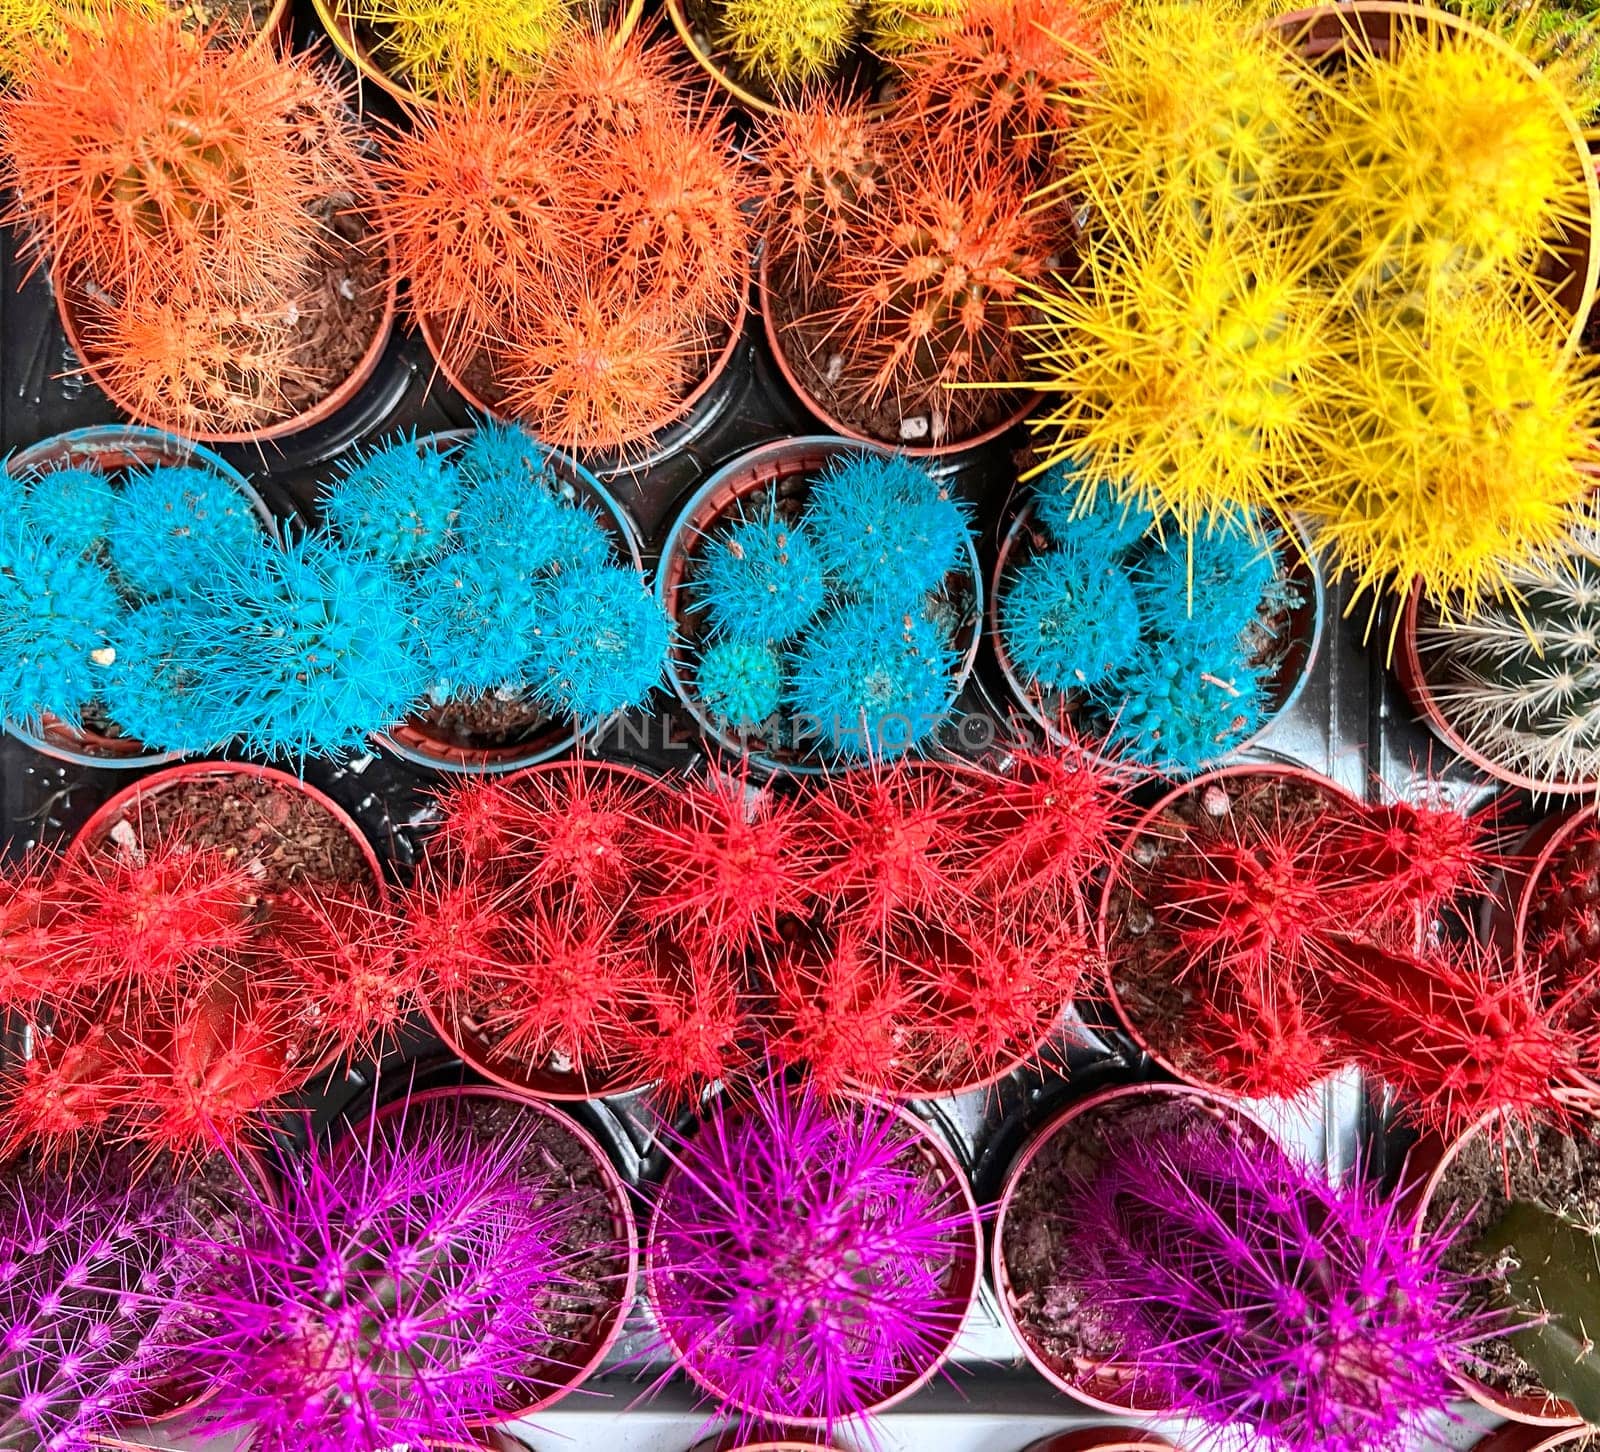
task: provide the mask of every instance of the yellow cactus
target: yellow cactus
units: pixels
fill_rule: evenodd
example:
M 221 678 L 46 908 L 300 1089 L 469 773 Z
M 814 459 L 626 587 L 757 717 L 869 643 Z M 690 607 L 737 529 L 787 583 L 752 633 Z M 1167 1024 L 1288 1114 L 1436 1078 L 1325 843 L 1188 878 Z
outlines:
M 1539 63 L 1547 73 L 1560 68 L 1568 73 L 1561 81 L 1576 99 L 1578 117 L 1588 119 L 1600 112 L 1600 29 L 1593 0 L 1465 0 L 1458 5 L 1449 5 Z
M 1062 137 L 1069 159 L 1062 185 L 1122 217 L 1172 204 L 1205 207 L 1214 217 L 1277 193 L 1287 151 L 1304 143 L 1310 120 L 1305 94 L 1317 79 L 1267 23 L 1271 8 L 1262 0 L 1134 0 L 1106 27 L 1096 78 L 1079 98 L 1076 124 Z
M 964 11 L 966 0 L 867 0 L 865 24 L 866 37 L 873 50 L 882 55 L 890 56 L 903 54 L 925 43 L 937 33 L 941 22 L 959 17 Z
M 1543 76 L 1524 60 L 1470 33 L 1434 25 L 1408 25 L 1387 57 L 1352 45 L 1342 84 L 1330 91 L 1320 135 L 1302 151 L 1304 191 L 1318 196 L 1311 223 L 1348 287 L 1454 288 L 1496 277 L 1514 288 L 1531 282 L 1552 241 L 1589 214 L 1583 167 L 1561 109 L 1576 100 L 1574 69 L 1560 66 Z
M 353 24 L 376 34 L 373 57 L 387 72 L 422 95 L 474 96 L 485 82 L 501 75 L 524 79 L 536 74 L 545 55 L 575 19 L 575 0 L 340 0 L 340 13 Z
M 0 81 L 17 74 L 26 66 L 29 53 L 38 50 L 58 52 L 77 34 L 98 35 L 105 19 L 112 14 L 125 12 L 142 13 L 154 18 L 166 12 L 165 0 L 0 0 Z
M 860 20 L 860 0 L 723 0 L 717 8 L 719 19 L 715 39 L 736 72 L 777 96 L 795 96 L 806 85 L 826 79 L 857 38 Z
M 1593 527 L 1593 476 L 1584 471 L 1599 441 L 1600 385 L 1585 364 L 1564 359 L 1560 334 L 1494 294 L 1470 294 L 1425 313 L 1410 304 L 1368 307 L 1346 316 L 1340 356 L 1320 394 L 1325 412 L 1325 452 L 1292 501 L 1311 521 L 1317 542 L 1362 591 L 1420 580 L 1434 601 L 1457 600 L 1469 614 L 1479 601 L 1512 588 L 1512 577 L 1548 551 L 1560 551 L 1576 529 Z
M 1229 231 L 1204 227 L 1178 211 L 1134 224 L 1090 246 L 1073 286 L 1061 291 L 1042 290 L 1032 299 L 1042 320 L 1022 327 L 1031 338 L 1034 386 L 1047 393 L 1051 405 L 1033 420 L 1044 459 L 1035 473 L 1065 459 L 1079 466 L 1086 494 L 1107 487 L 1122 502 L 1133 501 L 1191 533 L 1213 515 L 1244 518 L 1277 510 L 1288 478 L 1311 457 L 1326 354 L 1319 306 L 1291 238 L 1243 218 Z

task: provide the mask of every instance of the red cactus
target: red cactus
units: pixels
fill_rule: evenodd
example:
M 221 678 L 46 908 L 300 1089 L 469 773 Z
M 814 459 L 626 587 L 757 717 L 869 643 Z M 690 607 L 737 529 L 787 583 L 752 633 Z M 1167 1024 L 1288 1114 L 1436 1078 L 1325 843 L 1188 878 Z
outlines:
M 619 147 L 665 115 L 687 115 L 697 104 L 692 71 L 676 47 L 659 43 L 646 27 L 637 28 L 622 45 L 577 26 L 547 57 L 539 79 L 540 101 L 557 119 L 561 141 L 570 148 L 585 143 L 603 147 Z
M 1329 1025 L 1321 1019 L 1316 1008 L 1305 1001 L 1297 986 L 1284 985 L 1267 972 L 1200 986 L 1195 1010 L 1183 1029 L 1206 1068 L 1207 1079 L 1228 1091 L 1250 1097 L 1294 1098 L 1340 1067 L 1344 1061 Z
M 6 1070 L 0 1101 L 0 1160 L 8 1159 L 25 1146 L 33 1146 L 48 1159 L 67 1158 L 125 1112 L 147 1081 L 148 1065 L 140 1059 L 136 1044 L 117 1028 L 75 1014 L 47 1030 L 35 1032 L 32 1055 L 19 1066 Z
M 776 1013 L 772 1049 L 780 1064 L 803 1064 L 821 1091 L 829 1096 L 850 1088 L 882 1089 L 901 1080 L 905 1073 L 908 1031 L 916 1010 L 913 995 L 884 955 L 867 950 L 861 942 L 848 937 L 831 951 L 819 940 L 791 949 L 775 967 Z
M 742 972 L 723 955 L 704 948 L 686 950 L 665 938 L 653 941 L 651 981 L 645 991 L 645 1001 L 625 1037 L 626 1054 L 639 1065 L 641 1076 L 654 1082 L 669 1105 L 688 1104 L 706 1086 L 732 1080 L 750 1067 L 754 1024 Z
M 671 926 L 680 937 L 738 950 L 775 927 L 780 916 L 798 912 L 805 906 L 814 873 L 792 800 L 767 789 L 752 789 L 745 774 L 725 774 L 714 770 L 680 789 L 666 820 L 655 825 L 651 836 L 659 884 L 646 896 L 641 908 L 649 918 Z
M 1006 156 L 1029 164 L 1045 160 L 1059 133 L 1070 130 L 1074 93 L 1091 79 L 1104 25 L 1113 9 L 1108 4 L 1075 0 L 967 0 L 956 16 L 928 22 L 926 39 L 899 58 L 904 111 L 924 118 L 940 141 L 962 150 Z
M 56 887 L 56 860 L 48 853 L 34 852 L 20 862 L 0 868 L 0 1015 L 10 1009 L 25 1012 L 38 1008 L 47 997 L 73 996 L 83 987 L 75 960 L 62 957 L 53 928 L 65 905 Z
M 1494 951 L 1469 942 L 1431 947 L 1420 953 L 1388 949 L 1350 938 L 1334 942 L 1321 979 L 1324 1009 L 1352 1060 L 1396 1089 L 1415 1122 L 1450 1139 L 1495 1110 L 1510 1120 L 1565 1121 L 1572 1113 L 1561 1091 L 1584 1089 L 1583 1074 L 1600 1049 L 1600 1023 L 1565 1023 L 1562 1003 L 1545 1004 L 1537 972 L 1524 964 L 1503 965 Z M 1567 996 L 1595 991 L 1598 968 L 1567 988 Z

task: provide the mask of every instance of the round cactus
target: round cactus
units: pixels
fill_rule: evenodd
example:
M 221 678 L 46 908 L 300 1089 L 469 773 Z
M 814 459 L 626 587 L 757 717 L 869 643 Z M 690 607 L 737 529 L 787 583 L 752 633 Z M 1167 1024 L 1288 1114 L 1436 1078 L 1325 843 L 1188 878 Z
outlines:
M 1124 569 L 1092 550 L 1073 545 L 1029 559 L 1007 584 L 1001 601 L 1000 624 L 1005 643 L 1024 679 L 1059 691 L 1099 684 L 1139 648 L 1142 609 Z
M 344 466 L 338 480 L 323 490 L 322 513 L 349 548 L 400 569 L 422 565 L 446 550 L 463 491 L 457 467 L 436 449 L 419 445 L 414 435 L 366 450 Z
M 804 520 L 788 520 L 771 505 L 743 519 L 710 541 L 703 550 L 694 593 L 709 615 L 714 632 L 742 642 L 785 642 L 813 620 L 825 603 L 827 587 L 822 560 Z
M 629 567 L 606 565 L 562 571 L 551 583 L 529 684 L 547 706 L 588 726 L 596 724 L 619 710 L 641 706 L 661 681 L 672 634 L 671 623 L 637 571 Z
M 108 536 L 109 559 L 127 589 L 139 597 L 152 598 L 177 594 L 206 584 L 218 555 L 249 551 L 264 538 L 263 528 L 249 501 L 237 485 L 206 469 L 163 466 L 127 474 L 122 481 L 120 507 L 113 513 Z
M 770 645 L 730 639 L 713 642 L 703 651 L 695 671 L 696 694 L 716 717 L 737 730 L 755 730 L 774 717 L 782 704 L 782 659 Z
M 720 0 L 715 39 L 738 71 L 779 96 L 795 94 L 800 87 L 823 79 L 843 57 L 855 38 L 860 0 Z
M 60 546 L 84 554 L 95 554 L 104 543 L 118 502 L 111 480 L 97 470 L 75 466 L 64 466 L 38 475 L 28 482 L 25 508 L 30 523 L 44 536 Z
M 1057 542 L 1073 541 L 1082 546 L 1095 546 L 1111 557 L 1123 555 L 1152 529 L 1155 520 L 1146 510 L 1130 502 L 1117 502 L 1110 490 L 1097 490 L 1087 499 L 1081 468 L 1065 460 L 1055 463 L 1033 482 L 1033 503 L 1038 519 Z
M 1264 699 L 1259 672 L 1239 660 L 1237 651 L 1224 648 L 1210 653 L 1180 648 L 1175 643 L 1169 646 L 1143 646 L 1127 667 L 1119 671 L 1098 694 L 1098 703 L 1113 722 L 1111 736 L 1133 757 L 1172 773 L 1193 773 L 1218 760 L 1259 729 L 1263 723 Z

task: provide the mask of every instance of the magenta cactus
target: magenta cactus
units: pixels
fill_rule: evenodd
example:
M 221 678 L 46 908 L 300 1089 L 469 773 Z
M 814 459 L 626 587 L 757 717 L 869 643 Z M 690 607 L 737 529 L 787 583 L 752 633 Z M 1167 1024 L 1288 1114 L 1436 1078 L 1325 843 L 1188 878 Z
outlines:
M 187 1219 L 184 1200 L 173 1180 L 148 1173 L 135 1181 L 124 1156 L 98 1155 L 78 1161 L 71 1174 L 11 1165 L 0 1182 L 0 1448 L 7 1452 L 80 1452 L 120 1420 L 138 1413 L 142 1396 L 173 1372 L 171 1324 L 185 1297 L 187 1259 L 176 1248 Z
M 472 1424 L 506 1417 L 527 1400 L 529 1374 L 552 1352 L 552 1306 L 570 1288 L 564 1235 L 580 1206 L 525 1168 L 536 1157 L 530 1129 L 516 1128 L 492 1140 L 476 1134 L 464 1118 L 405 1113 L 328 1149 L 315 1145 L 278 1204 L 262 1204 L 265 1233 L 241 1253 L 222 1246 L 201 1246 L 230 1268 L 206 1300 L 220 1327 L 201 1346 L 218 1388 L 207 1418 L 209 1430 L 250 1432 L 250 1452 L 383 1452 L 441 1441 L 471 1441 Z
M 719 1401 L 718 1413 L 739 1412 L 751 1421 L 813 1419 L 829 1431 L 845 1418 L 859 1414 L 938 1362 L 961 1323 L 966 1307 L 950 1289 L 953 1267 L 973 1250 L 972 1214 L 905 1121 L 877 1104 L 823 1098 L 810 1083 L 791 1089 L 773 1079 L 756 1086 L 749 1102 L 729 1106 L 719 1098 L 698 1130 L 669 1152 L 674 1166 L 662 1189 L 651 1231 L 651 1296 L 669 1346 L 685 1370 Z
M 1444 1409 L 1452 1394 L 1445 1362 L 1453 1352 L 1495 1329 L 1464 1308 L 1469 1285 L 1441 1265 L 1452 1236 L 1445 1232 L 1412 1246 L 1412 1227 L 1394 1207 L 1359 1184 L 1336 1189 L 1318 1172 L 1260 1137 L 1245 1138 L 1209 1122 L 1119 1147 L 1093 1178 L 1081 1183 L 1064 1204 L 1064 1280 L 1103 1315 L 1121 1341 L 1120 1353 L 1151 1393 L 1214 1430 L 1250 1426 L 1263 1452 L 1382 1452 L 1408 1444 L 1426 1414 Z

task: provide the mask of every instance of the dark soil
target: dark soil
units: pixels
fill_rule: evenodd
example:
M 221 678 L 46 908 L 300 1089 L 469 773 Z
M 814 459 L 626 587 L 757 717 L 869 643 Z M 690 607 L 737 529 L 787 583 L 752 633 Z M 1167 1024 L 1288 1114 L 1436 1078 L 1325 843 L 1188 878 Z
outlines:
M 264 893 L 271 894 L 305 884 L 345 886 L 370 882 L 370 864 L 344 825 L 303 794 L 254 777 L 232 776 L 221 777 L 190 777 L 137 800 L 141 834 L 156 834 L 181 824 L 186 841 L 197 847 L 212 847 L 260 866 Z M 127 818 L 112 827 L 98 848 L 115 852 L 127 826 Z
M 260 33 L 272 10 L 271 0 L 181 0 L 180 4 L 171 7 L 182 17 L 183 27 L 192 34 L 216 28 L 219 38 L 237 35 L 253 37 Z
M 1192 987 L 1172 982 L 1171 966 L 1177 941 L 1162 925 L 1158 906 L 1149 897 L 1150 872 L 1193 830 L 1201 842 L 1222 840 L 1238 815 L 1288 826 L 1317 817 L 1336 798 L 1304 782 L 1288 783 L 1277 774 L 1258 777 L 1229 777 L 1182 796 L 1145 829 L 1120 864 L 1111 891 L 1106 921 L 1108 961 L 1118 999 L 1153 1051 L 1181 1074 L 1205 1080 L 1208 1064 L 1190 1045 L 1184 1028 L 1195 997 Z
M 551 1336 L 545 1345 L 528 1347 L 527 1383 L 508 1390 L 502 1408 L 517 1411 L 551 1392 L 550 1382 L 564 1379 L 563 1368 L 581 1366 L 616 1307 L 624 1287 L 628 1264 L 627 1244 L 621 1238 L 611 1188 L 584 1144 L 558 1120 L 498 1097 L 466 1094 L 451 1100 L 432 1100 L 407 1114 L 407 1133 L 421 1139 L 459 1130 L 470 1134 L 476 1144 L 495 1145 L 511 1134 L 532 1131 L 531 1145 L 525 1162 L 529 1194 L 565 1207 L 571 1214 L 555 1247 L 568 1278 L 566 1287 L 551 1294 L 544 1309 Z
M 483 695 L 450 700 L 412 717 L 407 724 L 423 735 L 460 751 L 485 750 L 525 744 L 537 738 L 554 722 L 561 731 L 566 729 L 532 700 L 524 696 L 489 693 Z
M 1132 1368 L 1117 1364 L 1118 1338 L 1097 1313 L 1083 1304 L 1070 1278 L 1074 1229 L 1063 1217 L 1062 1207 L 1071 1191 L 1091 1178 L 1116 1145 L 1178 1130 L 1209 1113 L 1188 1095 L 1121 1099 L 1073 1120 L 1065 1131 L 1052 1136 L 1022 1175 L 1008 1208 L 1000 1250 L 1009 1284 L 1001 1288 L 1029 1345 L 1062 1377 L 1105 1399 L 1127 1402 L 1135 1409 L 1153 1404 Z
M 1504 1150 L 1494 1136 L 1474 1135 L 1445 1172 L 1429 1206 L 1425 1222 L 1428 1226 L 1461 1225 L 1444 1262 L 1448 1268 L 1479 1280 L 1469 1299 L 1469 1310 L 1491 1310 L 1501 1304 L 1497 1290 L 1505 1278 L 1500 1258 L 1484 1256 L 1477 1243 L 1515 1201 L 1536 1203 L 1581 1223 L 1600 1224 L 1600 1143 L 1584 1134 L 1576 1139 L 1548 1126 L 1528 1132 L 1519 1127 L 1508 1130 Z M 1480 1342 L 1462 1354 L 1457 1368 L 1505 1397 L 1540 1397 L 1546 1394 L 1538 1375 L 1505 1338 Z

